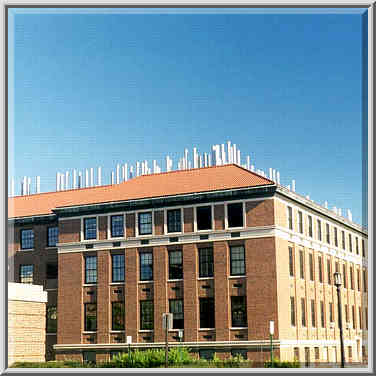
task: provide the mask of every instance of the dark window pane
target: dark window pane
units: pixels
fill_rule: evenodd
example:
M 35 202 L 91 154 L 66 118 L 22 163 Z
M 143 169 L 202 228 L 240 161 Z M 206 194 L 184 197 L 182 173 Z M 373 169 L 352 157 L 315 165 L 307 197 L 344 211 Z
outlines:
M 167 213 L 167 230 L 169 233 L 172 232 L 181 232 L 181 210 L 179 209 L 175 209 L 173 210 L 168 210 Z
M 47 333 L 56 333 L 57 331 L 57 310 L 56 306 L 48 306 L 47 309 L 47 316 L 46 329 Z
M 123 215 L 113 215 L 115 216 L 111 216 L 111 237 L 123 237 L 124 235 L 124 219 Z
M 143 301 L 140 301 L 140 323 L 141 321 L 140 328 L 142 330 L 152 330 L 154 327 L 154 318 L 153 305 L 153 301 L 151 300 L 147 300 Z
M 201 298 L 199 299 L 200 309 L 200 328 L 215 328 L 215 319 L 214 302 L 214 298 Z
M 144 253 L 140 253 L 140 280 L 144 281 L 153 279 L 153 256 L 151 252 L 142 252 Z
M 118 254 L 120 255 L 112 255 L 112 282 L 123 282 L 125 277 L 125 264 L 124 260 L 125 258 L 123 254 L 122 255 Z
M 47 245 L 50 247 L 55 247 L 58 242 L 58 227 L 49 227 L 48 230 L 48 234 Z
M 243 227 L 243 204 L 241 203 L 233 203 L 227 205 L 228 223 L 228 227 Z
M 245 256 L 244 247 L 242 246 L 232 246 L 234 247 L 230 247 L 230 257 L 231 271 L 231 275 L 244 275 L 245 273 Z
M 97 256 L 86 256 L 85 259 L 85 283 L 89 284 L 90 283 L 96 283 L 97 281 Z
M 183 300 L 179 299 L 175 299 L 173 300 L 169 300 L 169 312 L 173 314 L 173 329 L 184 329 L 184 315 L 183 304 Z
M 199 277 L 212 277 L 213 275 L 213 249 L 211 248 L 201 248 L 203 249 L 199 249 Z
M 183 277 L 183 266 L 182 253 L 179 249 L 178 251 L 170 251 L 169 254 L 169 279 L 182 279 Z
M 246 297 L 244 296 L 232 296 L 231 299 L 231 307 L 232 323 L 232 327 L 247 327 L 247 316 Z
M 122 302 L 112 302 L 112 330 L 124 330 L 125 326 L 124 324 L 125 316 L 125 312 L 124 303 Z
M 140 213 L 138 214 L 138 218 L 139 224 L 138 222 L 139 230 L 139 235 L 143 235 L 152 234 L 152 213 L 150 212 L 146 212 L 144 213 Z
M 56 264 L 51 264 L 49 262 L 46 266 L 46 275 L 47 279 L 57 279 L 58 277 L 58 265 Z
M 85 303 L 84 308 L 85 306 L 85 331 L 96 331 L 97 329 L 97 305 L 92 303 Z
M 34 247 L 34 234 L 33 230 L 29 229 L 31 230 L 21 230 L 21 249 L 33 249 Z
M 196 208 L 197 226 L 197 230 L 207 230 L 212 229 L 212 211 L 211 206 L 204 206 L 202 207 L 198 207 Z
M 97 222 L 96 218 L 88 218 L 84 219 L 84 239 L 87 240 L 96 239 L 97 235 Z
M 20 283 L 32 284 L 33 282 L 33 265 L 20 265 Z
M 294 326 L 296 325 L 296 321 L 295 306 L 295 299 L 294 297 L 290 297 L 290 307 L 291 321 L 291 325 Z

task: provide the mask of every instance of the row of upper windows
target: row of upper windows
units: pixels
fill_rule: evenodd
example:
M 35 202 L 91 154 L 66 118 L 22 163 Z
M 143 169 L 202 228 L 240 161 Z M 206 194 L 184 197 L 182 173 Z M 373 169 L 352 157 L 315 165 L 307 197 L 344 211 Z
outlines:
M 32 229 L 22 229 L 21 231 L 20 229 L 21 249 L 24 250 L 29 249 L 33 249 L 34 247 L 34 230 Z M 47 246 L 50 247 L 55 247 L 58 242 L 59 231 L 57 226 L 52 226 L 54 227 L 48 227 L 47 230 Z
M 341 232 L 341 246 L 343 250 L 346 250 L 346 234 L 344 230 L 339 231 L 337 227 L 328 223 L 325 223 L 325 242 L 330 245 L 334 245 L 335 247 L 339 247 L 339 232 Z M 355 250 L 356 254 L 360 254 L 360 242 L 358 237 L 350 233 L 347 234 L 348 244 L 348 250 L 353 253 L 353 237 L 355 240 Z M 304 234 L 304 223 L 303 212 L 299 210 L 297 212 L 297 230 L 300 234 Z M 323 242 L 323 230 L 322 226 L 323 220 L 316 218 L 316 239 Z M 287 208 L 287 215 L 288 227 L 290 230 L 294 230 L 293 213 L 293 209 L 290 205 Z M 308 227 L 307 235 L 312 238 L 314 237 L 314 223 L 312 215 L 307 215 Z M 362 246 L 362 256 L 365 257 L 366 250 L 365 249 L 365 240 L 361 238 Z M 331 234 L 331 227 L 333 230 L 333 234 Z
M 229 254 L 230 258 L 230 276 L 242 276 L 246 274 L 245 255 L 245 251 L 244 246 L 231 246 Z M 213 248 L 198 248 L 199 276 L 201 278 L 214 276 L 214 267 Z M 168 277 L 170 280 L 183 279 L 183 256 L 181 250 L 168 251 Z M 153 281 L 153 251 L 139 251 L 139 281 Z M 111 254 L 112 282 L 125 282 L 125 254 Z M 93 284 L 97 283 L 97 255 L 85 256 L 85 284 Z
M 292 278 L 296 275 L 295 268 L 295 260 L 294 251 L 292 247 L 288 247 L 289 253 L 289 273 Z M 304 280 L 305 277 L 305 255 L 303 250 L 299 250 L 299 277 Z M 308 265 L 309 275 L 309 279 L 314 282 L 315 279 L 315 264 L 313 254 L 309 252 Z M 322 256 L 318 256 L 317 261 L 317 273 L 319 282 L 323 284 L 324 278 L 324 265 Z M 331 260 L 327 259 L 326 269 L 327 273 L 327 277 L 326 281 L 329 285 L 334 283 L 334 278 L 332 278 L 332 273 Z M 347 269 L 348 271 L 347 264 L 342 264 L 342 271 L 343 287 L 348 289 Z M 351 264 L 349 268 L 349 272 L 350 288 L 355 291 L 354 274 L 354 268 Z M 367 293 L 367 271 L 363 268 L 363 291 Z M 357 287 L 358 291 L 361 291 L 361 270 L 356 268 L 357 276 Z M 340 273 L 339 266 L 339 262 L 335 262 L 335 271 Z
M 244 226 L 244 222 L 243 203 L 241 202 L 227 204 L 227 228 L 238 228 Z M 209 230 L 213 230 L 213 214 L 212 205 L 205 206 L 200 206 L 196 207 L 197 231 Z M 166 233 L 182 233 L 183 212 L 181 208 L 166 210 Z M 136 216 L 137 220 L 137 230 L 139 236 L 153 234 L 153 211 L 146 211 L 144 212 L 138 212 Z M 125 237 L 125 222 L 123 214 L 110 215 L 110 238 Z M 93 240 L 97 239 L 97 217 L 89 217 L 83 219 L 83 240 Z
M 247 305 L 245 296 L 231 296 L 231 327 L 247 327 Z M 211 329 L 215 328 L 215 311 L 214 298 L 199 298 L 199 328 Z M 140 300 L 140 330 L 154 330 L 154 305 L 153 300 Z M 184 329 L 184 311 L 182 299 L 169 299 L 169 312 L 173 314 L 173 322 L 172 329 Z M 112 302 L 112 307 L 111 311 L 112 321 L 111 330 L 125 330 L 125 306 L 124 302 Z M 84 303 L 84 331 L 97 331 L 97 303 Z

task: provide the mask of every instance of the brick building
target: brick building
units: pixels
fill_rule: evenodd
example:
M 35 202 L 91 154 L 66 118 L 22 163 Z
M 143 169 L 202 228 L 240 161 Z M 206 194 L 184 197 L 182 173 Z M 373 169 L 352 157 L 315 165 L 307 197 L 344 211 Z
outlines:
M 342 299 L 346 361 L 357 362 L 366 360 L 368 323 L 367 294 L 367 233 L 364 228 L 262 176 L 236 165 L 227 165 L 140 176 L 120 184 L 15 197 L 9 199 L 9 247 L 10 277 L 19 282 L 43 284 L 48 292 L 47 323 L 47 355 L 58 358 L 107 360 L 111 353 L 126 349 L 126 336 L 132 336 L 132 348 L 157 347 L 163 345 L 162 313 L 174 313 L 173 329 L 169 333 L 169 342 L 178 344 L 178 330 L 183 329 L 182 343 L 208 358 L 214 351 L 223 356 L 240 353 L 257 362 L 269 358 L 269 321 L 275 322 L 274 344 L 275 354 L 282 359 L 291 360 L 296 357 L 303 362 L 339 362 L 340 354 L 336 289 L 333 283 L 333 273 L 338 270 L 343 276 Z

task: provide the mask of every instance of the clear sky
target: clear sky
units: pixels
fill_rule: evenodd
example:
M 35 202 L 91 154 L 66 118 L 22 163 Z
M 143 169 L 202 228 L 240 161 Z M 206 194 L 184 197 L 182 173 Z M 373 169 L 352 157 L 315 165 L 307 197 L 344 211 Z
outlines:
M 41 192 L 55 190 L 56 172 L 102 166 L 102 182 L 109 184 L 111 172 L 117 163 L 156 159 L 164 170 L 166 154 L 174 158 L 174 168 L 185 147 L 189 149 L 191 158 L 194 145 L 202 152 L 210 150 L 211 145 L 229 140 L 240 148 L 244 157 L 248 153 L 254 166 L 268 172 L 270 166 L 280 171 L 282 184 L 287 185 L 296 179 L 296 191 L 322 204 L 328 200 L 329 206 L 352 210 L 354 222 L 362 223 L 362 40 L 362 10 L 299 11 L 231 10 L 192 11 L 158 10 L 32 10 L 12 9 L 9 15 L 9 176 L 15 178 L 16 194 L 20 194 L 20 183 L 24 174 L 33 178 L 32 189 L 34 193 L 34 176 L 41 175 Z

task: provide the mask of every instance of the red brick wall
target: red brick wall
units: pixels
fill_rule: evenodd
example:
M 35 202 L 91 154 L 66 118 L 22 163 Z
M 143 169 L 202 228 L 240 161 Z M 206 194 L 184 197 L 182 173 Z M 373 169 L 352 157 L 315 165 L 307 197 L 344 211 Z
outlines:
M 110 277 L 111 273 L 110 266 L 110 251 L 102 251 L 98 252 L 97 259 L 97 273 L 98 278 L 97 291 L 97 341 L 100 343 L 109 343 L 109 333 L 111 320 L 111 316 L 109 296 L 109 283 L 111 282 Z
M 128 248 L 125 253 L 126 257 L 125 262 L 125 311 L 126 336 L 132 336 L 132 341 L 137 343 L 138 333 L 138 319 L 139 313 L 138 290 L 137 282 L 138 278 L 138 263 L 139 265 L 138 257 L 137 248 Z
M 164 211 L 162 210 L 158 211 L 155 211 L 154 214 L 154 227 L 155 235 L 162 235 L 164 232 Z
M 222 204 L 220 205 L 215 205 L 214 208 L 214 229 L 217 230 L 223 230 L 225 226 L 224 215 L 224 205 Z
M 133 213 L 131 214 L 126 214 L 126 236 L 129 237 L 134 237 L 135 235 L 135 214 Z
M 274 214 L 274 200 L 268 199 L 269 200 L 257 201 L 251 201 L 246 203 L 246 223 L 247 227 L 262 226 L 272 225 L 275 223 Z
M 62 243 L 76 242 L 80 241 L 81 220 L 79 219 L 70 219 L 72 220 L 67 220 L 59 221 L 59 242 Z
M 108 217 L 106 216 L 99 216 L 98 221 L 98 236 L 100 240 L 102 240 L 107 239 L 107 235 Z
M 184 233 L 193 232 L 194 230 L 194 216 L 193 207 L 191 208 L 184 208 Z

